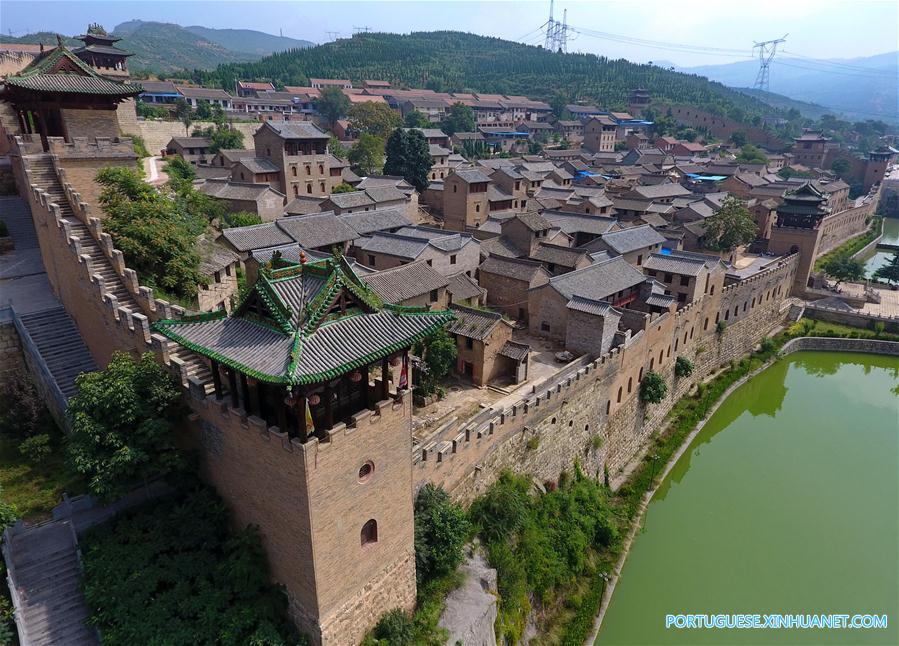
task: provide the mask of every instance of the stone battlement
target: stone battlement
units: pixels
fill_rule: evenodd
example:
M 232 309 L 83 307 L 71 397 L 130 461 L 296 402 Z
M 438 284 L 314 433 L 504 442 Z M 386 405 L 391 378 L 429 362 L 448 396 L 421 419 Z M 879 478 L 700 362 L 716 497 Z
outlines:
M 67 142 L 61 137 L 48 137 L 47 139 L 50 153 L 64 159 L 90 159 L 120 157 L 137 160 L 132 139 L 128 137 L 121 138 L 103 137 L 90 138 L 84 137 L 74 137 L 71 142 Z

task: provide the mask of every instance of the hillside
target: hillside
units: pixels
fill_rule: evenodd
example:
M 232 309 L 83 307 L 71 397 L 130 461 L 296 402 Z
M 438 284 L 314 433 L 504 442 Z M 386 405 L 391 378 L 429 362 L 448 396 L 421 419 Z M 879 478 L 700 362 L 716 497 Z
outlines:
M 819 104 L 853 119 L 877 119 L 893 123 L 899 122 L 899 53 L 893 52 L 875 56 L 851 59 L 835 59 L 823 61 L 787 57 L 775 59 L 771 66 L 770 81 L 771 91 L 797 100 Z M 679 70 L 688 73 L 699 74 L 732 87 L 752 87 L 758 70 L 758 61 L 741 61 L 727 64 L 687 68 Z
M 650 65 L 641 65 L 622 60 L 612 60 L 590 54 L 563 54 L 504 40 L 458 32 L 418 32 L 409 34 L 366 33 L 311 48 L 279 53 L 251 63 L 222 65 L 214 71 L 194 73 L 196 81 L 232 88 L 235 79 L 269 79 L 289 85 L 305 85 L 310 77 L 349 78 L 357 82 L 366 79 L 384 79 L 399 87 L 425 87 L 442 91 L 476 91 L 523 95 L 546 100 L 560 93 L 565 100 L 583 99 L 594 100 L 606 106 L 624 108 L 631 89 L 643 86 L 656 98 L 699 105 L 724 112 L 736 108 L 747 114 L 769 114 L 772 110 L 758 100 L 701 77 L 669 71 Z
M 145 71 L 163 73 L 186 69 L 212 69 L 221 64 L 252 61 L 274 52 L 310 46 L 308 41 L 285 38 L 251 30 L 229 29 L 211 29 L 203 27 L 182 27 L 175 24 L 132 20 L 116 26 L 112 33 L 122 38 L 118 46 L 134 55 L 129 59 L 129 68 L 135 72 Z M 0 42 L 7 42 L 56 44 L 56 34 L 49 32 L 37 32 L 18 37 L 0 36 Z M 70 37 L 64 37 L 65 45 L 72 47 L 81 46 L 82 42 Z
M 300 48 L 311 47 L 316 45 L 309 41 L 277 36 L 257 31 L 242 29 L 213 29 L 200 26 L 187 26 L 186 30 L 215 43 L 231 51 L 263 56 L 277 52 Z

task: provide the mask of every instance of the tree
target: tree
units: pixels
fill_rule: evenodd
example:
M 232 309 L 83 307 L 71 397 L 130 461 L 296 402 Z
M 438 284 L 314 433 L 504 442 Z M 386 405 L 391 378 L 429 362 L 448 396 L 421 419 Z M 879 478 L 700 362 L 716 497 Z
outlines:
M 194 166 L 179 156 L 167 157 L 165 168 L 166 173 L 169 177 L 169 181 L 180 181 L 190 183 L 196 178 L 196 172 Z
M 105 370 L 81 374 L 76 380 L 79 391 L 70 401 L 68 411 L 73 427 L 68 449 L 76 470 L 88 477 L 89 490 L 103 500 L 110 500 L 124 493 L 135 483 L 154 475 L 167 473 L 183 465 L 183 459 L 174 442 L 174 429 L 183 412 L 180 407 L 180 390 L 175 379 L 158 364 L 151 353 L 146 353 L 136 362 L 126 353 L 116 351 Z
M 243 149 L 244 145 L 244 139 L 243 134 L 239 130 L 224 126 L 220 126 L 215 129 L 210 138 L 209 152 L 216 155 L 221 149 Z
M 419 492 L 415 500 L 414 513 L 416 574 L 419 585 L 454 571 L 462 559 L 462 548 L 467 538 L 470 527 L 465 511 L 459 506 L 454 504 L 447 493 L 441 487 L 428 483 Z
M 263 223 L 262 219 L 258 214 L 246 211 L 239 211 L 241 212 L 229 213 L 224 214 L 221 224 L 222 229 L 257 225 Z
M 741 147 L 741 151 L 736 158 L 737 163 L 756 164 L 768 164 L 768 157 L 757 147 L 751 144 L 746 144 Z
M 737 147 L 741 147 L 747 144 L 747 138 L 745 132 L 739 131 L 733 133 L 730 137 L 730 142 Z
M 334 187 L 331 194 L 337 194 L 344 193 L 355 192 L 357 189 L 351 185 L 343 181 L 342 183 Z
M 336 157 L 342 160 L 348 159 L 349 151 L 337 138 L 336 136 L 332 136 L 329 141 L 328 148 L 330 153 Z
M 831 169 L 834 173 L 840 177 L 844 177 L 850 172 L 851 168 L 851 164 L 846 158 L 839 157 L 834 159 L 831 165 Z
M 197 100 L 197 106 L 194 112 L 195 117 L 200 120 L 208 120 L 211 118 L 213 113 L 211 105 L 208 100 Z
M 348 159 L 354 169 L 359 175 L 366 176 L 374 174 L 380 169 L 383 163 L 384 149 L 384 141 L 378 137 L 367 133 L 363 133 L 357 142 L 349 152 Z M 400 129 L 394 132 L 402 132 Z
M 425 128 L 431 125 L 427 117 L 420 111 L 416 109 L 413 109 L 405 115 L 404 122 L 404 126 L 411 128 Z
M 351 127 L 365 133 L 371 134 L 383 139 L 387 138 L 393 130 L 401 126 L 403 122 L 399 114 L 385 103 L 364 102 L 353 105 L 348 112 L 349 123 Z
M 432 165 L 432 161 L 427 141 L 422 133 L 417 130 L 406 131 L 401 129 L 396 129 L 388 140 L 386 147 L 386 161 L 384 165 L 384 174 L 401 176 L 418 190 L 422 191 L 428 186 L 428 174 Z
M 415 355 L 424 357 L 424 369 L 421 378 L 420 388 L 423 394 L 428 394 L 437 390 L 440 381 L 448 374 L 455 364 L 457 356 L 457 348 L 454 339 L 442 328 L 425 340 L 415 345 L 414 350 Z
M 893 283 L 899 283 L 899 248 L 893 254 L 887 264 L 879 268 L 874 272 L 873 276 L 875 279 Z
M 471 132 L 475 130 L 476 123 L 474 113 L 472 108 L 456 101 L 450 108 L 446 115 L 442 124 L 442 129 L 449 137 L 458 132 Z
M 842 282 L 849 282 L 861 280 L 865 277 L 864 265 L 859 261 L 846 254 L 837 254 L 822 264 L 822 270 L 830 277 L 836 280 L 836 287 Z
M 640 400 L 646 403 L 655 404 L 660 402 L 666 397 L 668 389 L 667 385 L 661 375 L 653 371 L 648 371 L 641 382 L 639 394 Z
M 165 195 L 146 183 L 136 171 L 123 167 L 109 167 L 98 172 L 96 180 L 103 188 L 99 200 L 108 216 L 104 222 L 104 229 L 112 235 L 116 246 L 123 253 L 127 266 L 137 271 L 140 278 L 151 287 L 160 287 L 171 293 L 188 298 L 196 296 L 197 286 L 205 280 L 199 270 L 200 259 L 196 251 L 196 237 L 205 231 L 209 221 L 223 213 L 223 207 L 212 199 L 196 191 L 190 183 L 175 176 L 170 179 L 171 194 Z
M 180 98 L 175 101 L 175 115 L 180 122 L 184 125 L 186 135 L 189 131 L 190 126 L 193 122 L 192 110 L 189 103 L 185 100 Z
M 349 99 L 339 87 L 328 87 L 320 90 L 320 96 L 315 100 L 314 105 L 317 112 L 323 116 L 332 128 L 338 119 L 347 114 L 351 107 L 351 103 Z
M 723 200 L 720 210 L 705 220 L 706 230 L 704 237 L 704 246 L 711 250 L 720 251 L 732 251 L 737 247 L 752 242 L 757 235 L 758 227 L 742 200 L 730 195 Z

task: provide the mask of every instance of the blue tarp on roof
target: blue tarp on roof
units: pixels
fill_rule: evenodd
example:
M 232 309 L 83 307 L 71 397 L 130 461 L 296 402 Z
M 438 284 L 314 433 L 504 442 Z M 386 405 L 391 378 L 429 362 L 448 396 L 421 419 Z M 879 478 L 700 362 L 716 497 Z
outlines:
M 687 177 L 694 180 L 699 181 L 721 181 L 725 180 L 728 176 L 720 175 L 708 175 L 696 173 L 687 173 Z

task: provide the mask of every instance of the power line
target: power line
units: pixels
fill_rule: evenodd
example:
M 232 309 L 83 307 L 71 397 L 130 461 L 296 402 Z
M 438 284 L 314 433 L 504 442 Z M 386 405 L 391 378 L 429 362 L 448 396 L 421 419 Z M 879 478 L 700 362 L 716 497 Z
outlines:
M 859 78 L 881 79 L 883 77 L 872 75 L 867 75 L 859 72 L 855 72 L 835 69 L 826 69 L 811 67 L 803 65 L 798 65 L 794 63 L 789 63 L 782 61 L 776 61 L 776 65 L 780 65 L 797 69 L 829 74 L 834 74 Z
M 784 54 L 802 59 L 805 62 L 822 66 L 874 74 L 881 75 L 895 75 L 895 72 L 891 70 L 884 70 L 847 64 L 836 61 L 832 61 L 814 58 L 786 50 L 782 50 Z
M 718 56 L 747 59 L 751 56 L 750 50 L 728 50 L 671 43 L 664 43 L 660 41 L 651 41 L 615 34 L 606 33 L 579 27 L 569 27 L 570 31 L 590 37 L 636 46 L 669 51 L 699 54 L 711 54 Z

